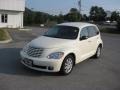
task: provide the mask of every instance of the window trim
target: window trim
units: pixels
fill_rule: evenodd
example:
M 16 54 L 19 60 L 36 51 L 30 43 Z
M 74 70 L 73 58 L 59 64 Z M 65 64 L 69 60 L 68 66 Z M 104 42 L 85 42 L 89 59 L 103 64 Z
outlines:
M 82 28 L 79 35 L 80 35 L 79 40 L 81 37 L 81 32 L 85 30 L 82 29 L 85 29 L 86 27 L 86 29 L 88 33 L 88 40 L 90 38 L 89 35 L 88 27 L 89 26 L 85 27 Z
M 8 23 L 8 14 L 1 14 L 1 23 Z

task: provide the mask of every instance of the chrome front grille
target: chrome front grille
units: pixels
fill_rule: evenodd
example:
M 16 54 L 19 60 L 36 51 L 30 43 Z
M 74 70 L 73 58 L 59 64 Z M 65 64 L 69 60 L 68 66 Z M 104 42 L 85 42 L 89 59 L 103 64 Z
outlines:
M 43 52 L 43 48 L 38 48 L 30 46 L 29 47 L 27 51 L 27 54 L 32 57 L 37 57 L 38 58 L 39 56 L 40 58 Z

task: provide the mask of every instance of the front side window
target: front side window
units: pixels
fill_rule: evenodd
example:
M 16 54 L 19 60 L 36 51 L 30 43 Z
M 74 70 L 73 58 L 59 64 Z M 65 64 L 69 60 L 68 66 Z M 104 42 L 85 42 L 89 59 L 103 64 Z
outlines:
M 1 22 L 3 23 L 7 23 L 8 21 L 8 15 L 6 14 L 2 14 L 1 17 Z
M 78 37 L 79 29 L 80 28 L 69 26 L 56 26 L 54 27 L 49 30 L 47 30 L 49 31 L 45 33 L 44 36 L 49 37 L 55 38 L 68 39 L 76 39 Z

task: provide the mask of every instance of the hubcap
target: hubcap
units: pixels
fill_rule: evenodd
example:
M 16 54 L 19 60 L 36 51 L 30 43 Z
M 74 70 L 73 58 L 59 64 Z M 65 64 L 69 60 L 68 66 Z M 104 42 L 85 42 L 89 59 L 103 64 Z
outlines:
M 65 63 L 65 68 L 64 68 L 66 73 L 72 72 L 71 71 L 73 67 L 73 60 L 70 58 L 68 58 Z

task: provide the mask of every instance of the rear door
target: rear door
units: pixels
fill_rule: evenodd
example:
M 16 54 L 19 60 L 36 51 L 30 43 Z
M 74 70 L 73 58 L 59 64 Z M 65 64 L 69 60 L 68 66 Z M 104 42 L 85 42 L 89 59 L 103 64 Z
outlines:
M 97 42 L 99 38 L 99 32 L 95 26 L 90 26 L 88 27 L 89 37 L 89 41 L 88 41 L 91 46 L 90 50 L 92 55 L 93 54 L 96 52 L 97 46 Z
M 89 54 L 91 45 L 89 43 L 89 36 L 88 27 L 86 27 L 82 29 L 80 33 L 79 47 L 79 51 L 81 55 L 81 61 L 89 57 Z M 81 38 L 86 37 L 86 40 L 85 38 L 83 39 Z

